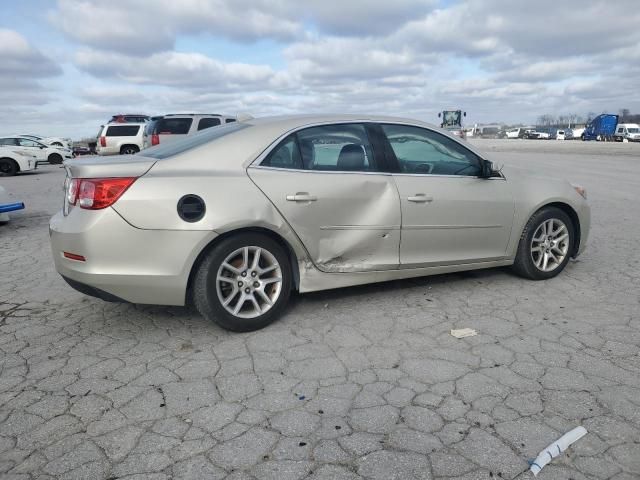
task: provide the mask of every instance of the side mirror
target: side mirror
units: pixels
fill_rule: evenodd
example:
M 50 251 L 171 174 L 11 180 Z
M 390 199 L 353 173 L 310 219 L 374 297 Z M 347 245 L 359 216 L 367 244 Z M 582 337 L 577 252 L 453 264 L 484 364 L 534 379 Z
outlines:
M 441 112 L 438 113 L 438 118 L 441 118 Z
M 467 116 L 466 112 L 467 111 L 463 112 L 463 116 L 466 117 Z
M 493 162 L 484 159 L 482 160 L 481 173 L 481 178 L 490 178 L 492 177 L 499 172 L 494 166 Z
M 47 148 L 46 147 L 42 145 L 38 148 L 43 149 Z

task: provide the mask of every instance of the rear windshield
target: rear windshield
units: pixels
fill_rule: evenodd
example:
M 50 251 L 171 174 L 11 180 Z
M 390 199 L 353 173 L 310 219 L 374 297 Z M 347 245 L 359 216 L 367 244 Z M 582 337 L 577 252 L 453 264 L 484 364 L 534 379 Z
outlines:
M 110 126 L 107 128 L 106 135 L 108 137 L 137 136 L 140 126 L 136 125 L 123 125 L 121 126 Z
M 167 134 L 188 134 L 190 128 L 193 120 L 192 118 L 170 118 L 166 118 L 158 119 L 156 123 L 156 127 L 153 133 L 162 135 Z
M 206 129 L 193 135 L 181 138 L 175 141 L 161 144 L 144 150 L 142 154 L 146 157 L 160 159 L 164 159 L 187 151 L 218 139 L 222 137 L 250 126 L 244 123 L 232 123 L 215 128 Z

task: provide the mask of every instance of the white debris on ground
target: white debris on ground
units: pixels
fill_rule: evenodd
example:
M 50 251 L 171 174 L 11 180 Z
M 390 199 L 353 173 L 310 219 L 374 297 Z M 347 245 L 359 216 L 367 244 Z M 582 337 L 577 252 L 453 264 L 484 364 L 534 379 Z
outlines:
M 450 333 L 451 333 L 451 335 L 457 338 L 463 338 L 467 337 L 476 336 L 477 335 L 477 331 L 473 329 L 469 328 L 463 328 L 461 329 L 452 329 Z

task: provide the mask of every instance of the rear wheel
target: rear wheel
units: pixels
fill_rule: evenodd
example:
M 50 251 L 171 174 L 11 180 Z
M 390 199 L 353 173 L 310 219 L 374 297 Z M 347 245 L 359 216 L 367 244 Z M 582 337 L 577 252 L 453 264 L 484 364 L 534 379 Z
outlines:
M 48 156 L 48 162 L 51 164 L 61 164 L 63 161 L 63 159 L 61 155 L 56 153 L 53 153 Z
M 548 207 L 540 210 L 533 215 L 527 224 L 522 234 L 513 268 L 516 273 L 523 277 L 535 280 L 541 280 L 551 278 L 559 274 L 565 267 L 573 250 L 574 236 L 574 226 L 569 216 L 563 211 L 554 207 Z
M 288 301 L 291 289 L 291 269 L 287 255 L 281 246 L 268 236 L 254 233 L 245 233 L 225 239 L 208 252 L 199 266 L 193 281 L 193 301 L 198 311 L 206 318 L 229 330 L 241 332 L 257 330 L 270 324 L 280 316 Z
M 126 145 L 121 148 L 120 153 L 122 155 L 130 155 L 135 154 L 139 152 L 139 148 L 137 146 L 133 145 Z
M 0 175 L 5 176 L 12 176 L 16 174 L 19 170 L 17 163 L 13 159 L 9 158 L 0 158 Z

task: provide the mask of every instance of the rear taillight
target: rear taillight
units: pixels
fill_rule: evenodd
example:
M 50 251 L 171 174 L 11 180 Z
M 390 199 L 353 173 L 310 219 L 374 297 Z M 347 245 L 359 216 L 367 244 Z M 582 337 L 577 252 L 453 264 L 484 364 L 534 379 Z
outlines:
M 100 139 L 100 143 L 101 147 L 106 147 L 106 138 L 105 136 L 101 136 Z
M 115 203 L 126 190 L 133 184 L 136 179 L 135 177 L 127 177 L 125 178 L 112 178 L 72 179 L 68 185 L 67 198 L 69 205 L 74 205 L 78 204 L 81 208 L 95 210 L 102 209 L 110 206 Z
M 151 144 L 154 145 L 154 146 L 159 144 L 160 142 L 159 135 L 157 134 L 152 134 L 151 139 Z

